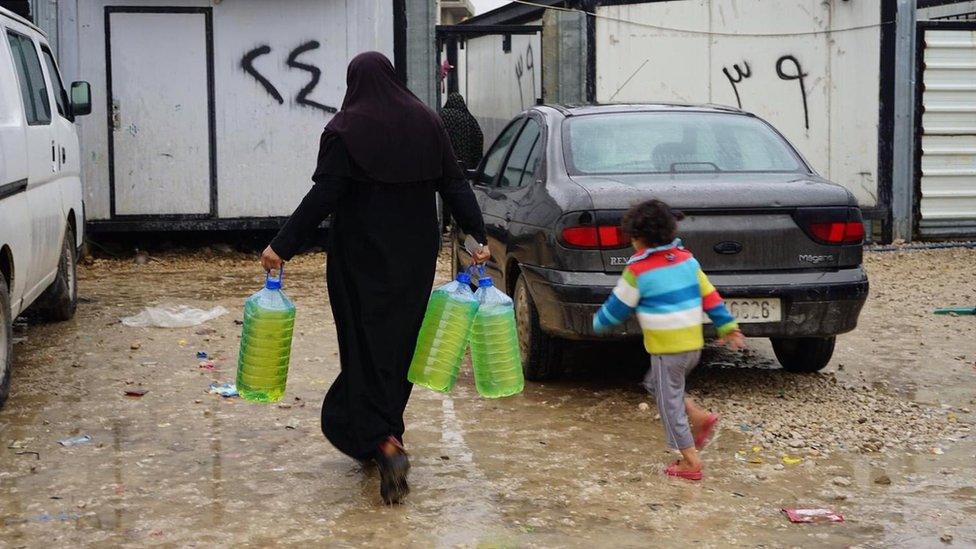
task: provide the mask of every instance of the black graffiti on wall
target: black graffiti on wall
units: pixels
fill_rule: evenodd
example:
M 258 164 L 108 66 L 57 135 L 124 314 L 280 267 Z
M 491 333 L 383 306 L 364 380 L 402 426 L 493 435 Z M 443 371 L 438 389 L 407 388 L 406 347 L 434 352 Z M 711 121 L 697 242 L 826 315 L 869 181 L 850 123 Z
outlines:
M 776 71 L 779 78 L 786 81 L 793 80 L 797 80 L 799 84 L 804 112 L 805 128 L 809 129 L 809 119 L 807 98 L 804 79 L 807 75 L 802 69 L 799 61 L 793 55 L 784 55 L 777 60 L 776 65 Z M 784 63 L 791 62 L 796 71 L 791 74 L 784 71 Z
M 776 73 L 779 78 L 786 81 L 797 80 L 800 88 L 805 128 L 810 129 L 809 120 L 808 101 L 806 92 L 805 79 L 808 75 L 803 70 L 799 61 L 795 56 L 787 54 L 780 57 L 775 64 Z M 738 107 L 743 108 L 738 86 L 744 80 L 752 76 L 752 71 L 747 61 L 743 61 L 744 70 L 737 64 L 733 64 L 731 72 L 728 67 L 723 67 L 723 73 L 729 81 L 735 95 Z M 792 64 L 792 70 L 787 73 L 788 64 Z
M 520 101 L 520 106 L 525 109 L 524 97 L 522 83 L 522 79 L 527 71 L 531 77 L 530 82 L 534 94 L 535 89 L 534 85 L 535 81 L 534 72 L 534 60 L 532 44 L 529 43 L 524 54 L 520 54 L 515 63 L 515 67 L 516 83 L 519 91 Z
M 320 43 L 314 40 L 310 40 L 299 45 L 290 51 L 285 64 L 290 68 L 308 72 L 310 76 L 309 82 L 296 94 L 295 100 L 297 104 L 317 109 L 327 113 L 337 113 L 337 108 L 319 103 L 308 98 L 321 80 L 321 69 L 313 65 L 298 61 L 298 57 L 305 53 L 320 48 Z M 284 104 L 283 96 L 271 81 L 257 70 L 254 64 L 256 59 L 271 52 L 271 47 L 267 45 L 261 45 L 250 50 L 243 55 L 240 62 L 241 69 L 256 80 L 273 99 L 280 104 Z
M 730 82 L 731 85 L 736 98 L 738 107 L 741 108 L 742 104 L 737 86 L 743 79 L 748 78 L 752 75 L 748 62 L 744 61 L 743 64 L 745 68 L 744 70 L 737 64 L 732 65 L 736 75 L 734 78 L 727 67 L 723 67 L 723 72 Z

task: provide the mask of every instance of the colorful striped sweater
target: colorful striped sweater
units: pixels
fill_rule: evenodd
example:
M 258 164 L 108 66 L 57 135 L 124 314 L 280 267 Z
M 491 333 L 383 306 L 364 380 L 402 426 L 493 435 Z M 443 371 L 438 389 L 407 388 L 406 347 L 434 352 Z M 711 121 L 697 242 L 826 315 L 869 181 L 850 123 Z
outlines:
M 645 349 L 651 354 L 674 354 L 701 349 L 704 344 L 702 331 L 703 309 L 715 326 L 720 337 L 738 329 L 737 323 L 725 306 L 721 296 L 710 282 L 691 253 L 682 247 L 680 238 L 670 244 L 643 250 L 632 257 L 612 293 L 593 319 L 594 330 L 602 332 L 627 320 L 635 310 L 644 336 Z

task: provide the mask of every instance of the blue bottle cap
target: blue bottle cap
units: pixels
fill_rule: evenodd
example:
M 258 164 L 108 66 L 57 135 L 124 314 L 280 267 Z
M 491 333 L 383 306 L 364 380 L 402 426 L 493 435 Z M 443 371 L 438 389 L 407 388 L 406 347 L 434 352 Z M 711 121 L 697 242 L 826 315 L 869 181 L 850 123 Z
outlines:
M 478 286 L 481 287 L 491 287 L 493 286 L 493 282 L 491 277 L 485 276 L 478 279 Z
M 279 290 L 281 287 L 281 278 L 274 278 L 268 277 L 266 280 L 266 286 L 265 284 L 266 289 L 273 290 Z
M 462 271 L 457 274 L 456 281 L 463 284 L 471 284 L 471 279 L 470 275 L 466 272 Z

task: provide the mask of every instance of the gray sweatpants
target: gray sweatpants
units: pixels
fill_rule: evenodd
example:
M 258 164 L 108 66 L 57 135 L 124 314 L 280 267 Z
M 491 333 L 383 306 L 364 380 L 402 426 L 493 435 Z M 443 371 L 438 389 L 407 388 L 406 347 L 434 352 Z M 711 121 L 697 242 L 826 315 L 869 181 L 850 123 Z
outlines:
M 695 446 L 684 404 L 685 390 L 685 377 L 699 362 L 701 351 L 697 350 L 683 353 L 662 355 L 650 355 L 651 365 L 644 378 L 643 385 L 651 394 L 655 395 L 657 405 L 665 431 L 668 446 L 673 449 L 684 449 Z

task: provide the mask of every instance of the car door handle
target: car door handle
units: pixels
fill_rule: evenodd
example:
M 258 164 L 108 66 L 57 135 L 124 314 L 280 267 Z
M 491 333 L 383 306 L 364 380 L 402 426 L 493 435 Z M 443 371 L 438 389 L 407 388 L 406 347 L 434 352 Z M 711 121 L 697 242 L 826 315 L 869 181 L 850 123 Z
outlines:
M 66 149 L 63 147 L 61 147 L 61 161 L 62 165 L 66 163 Z

